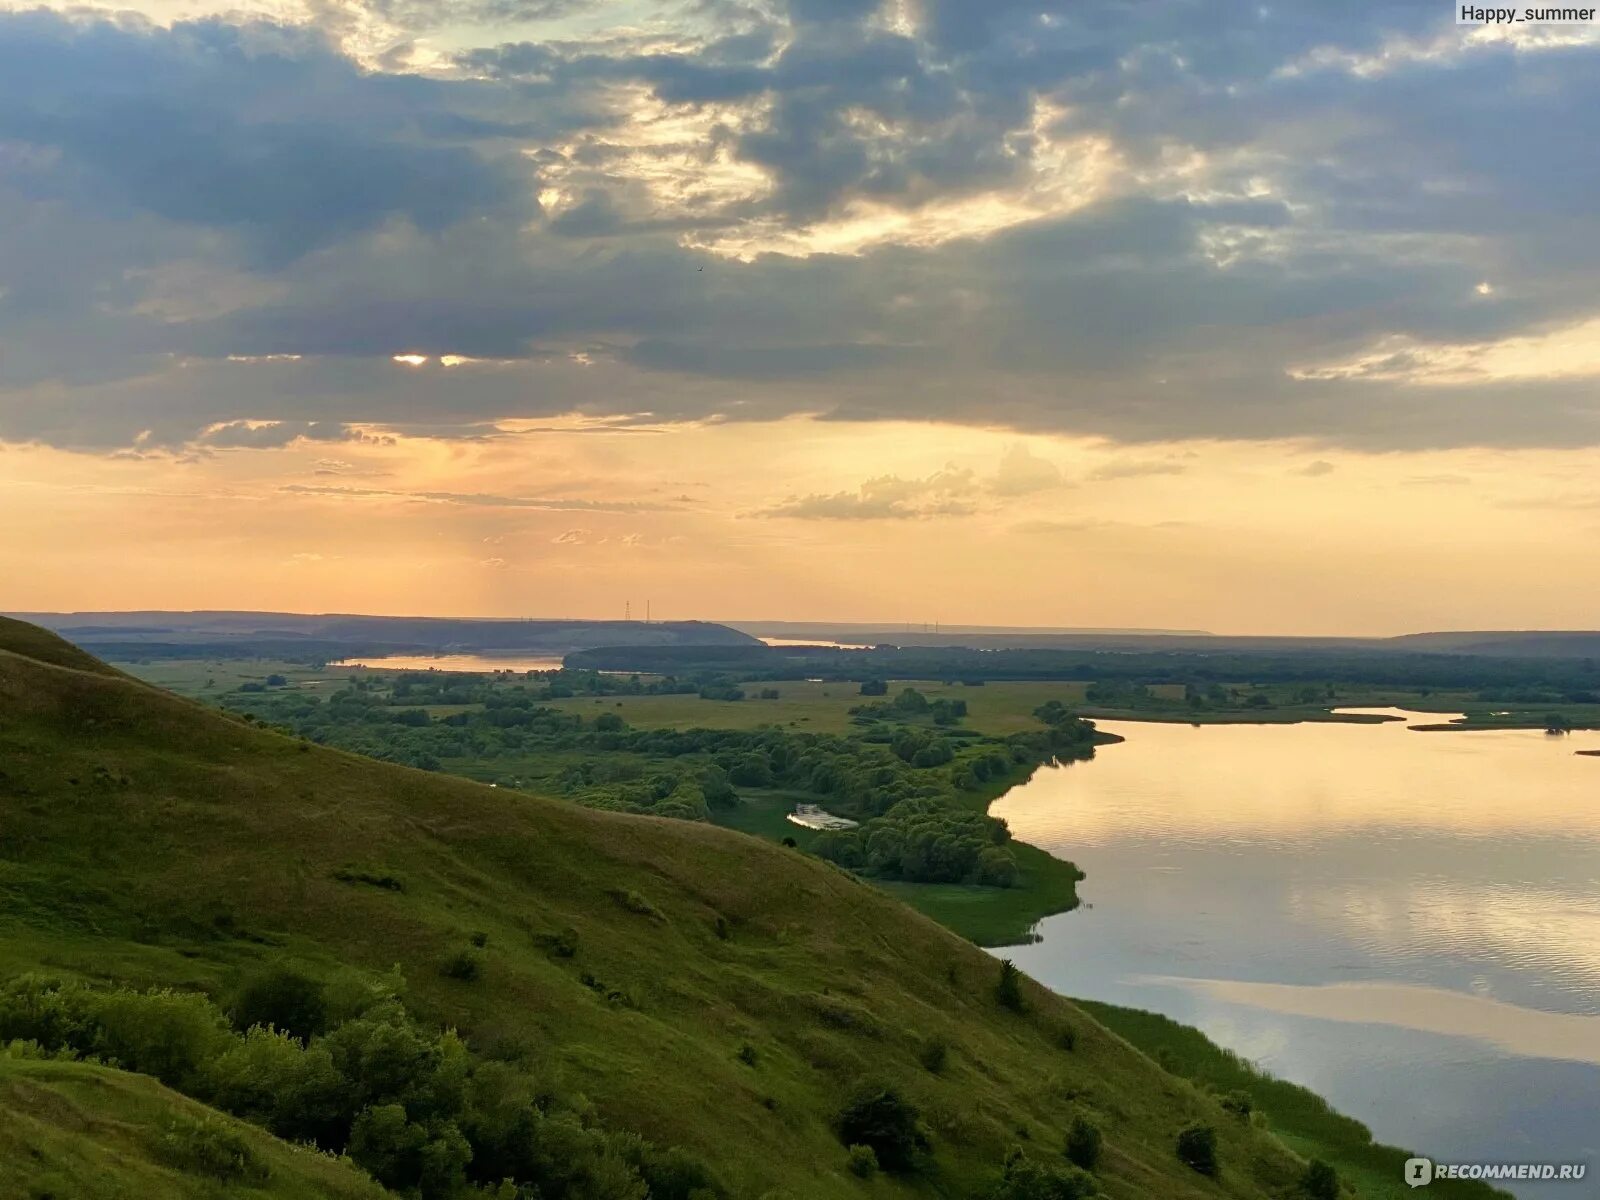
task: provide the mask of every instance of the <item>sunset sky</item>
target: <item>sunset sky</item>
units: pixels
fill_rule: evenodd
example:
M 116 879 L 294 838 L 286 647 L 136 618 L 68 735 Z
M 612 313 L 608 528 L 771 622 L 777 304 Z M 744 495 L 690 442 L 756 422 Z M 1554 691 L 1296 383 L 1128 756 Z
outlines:
M 655 616 L 1200 628 L 1221 632 L 1387 634 L 1428 628 L 1600 627 L 1600 26 L 1457 27 L 1448 3 L 1136 3 L 976 0 L 319 0 L 234 4 L 149 0 L 134 5 L 0 9 L 0 610 L 179 608 L 610 617 L 649 601 Z

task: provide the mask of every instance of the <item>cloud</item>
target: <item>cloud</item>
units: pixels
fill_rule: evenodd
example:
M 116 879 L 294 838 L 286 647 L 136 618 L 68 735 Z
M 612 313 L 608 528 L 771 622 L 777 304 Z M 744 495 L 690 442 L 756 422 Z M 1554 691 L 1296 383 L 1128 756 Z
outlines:
M 577 545 L 586 544 L 589 539 L 590 531 L 586 529 L 575 528 L 566 530 L 551 539 L 553 544 L 564 545 Z
M 1086 477 L 1090 482 L 1104 482 L 1132 478 L 1184 474 L 1187 469 L 1185 464 L 1168 460 L 1127 460 L 1104 464 L 1089 471 Z
M 1315 478 L 1323 477 L 1332 473 L 1337 469 L 1333 463 L 1318 459 L 1298 469 L 1295 473 L 1306 477 Z
M 1062 479 L 1061 471 L 1055 464 L 1032 453 L 1025 445 L 1018 443 L 1008 449 L 1002 459 L 996 474 L 988 483 L 989 489 L 1000 496 L 1020 496 L 1060 486 Z
M 1571 150 L 1600 138 L 1594 35 L 1492 37 L 1456 28 L 1444 9 L 1383 3 L 1190 6 L 940 0 L 898 6 L 846 0 L 599 11 L 578 0 L 348 0 L 299 23 L 217 15 L 190 20 L 41 11 L 0 13 L 0 439 L 100 452 L 187 446 L 206 436 L 263 445 L 265 423 L 466 431 L 571 414 L 673 421 L 762 420 L 805 412 L 836 420 L 952 421 L 1134 441 L 1295 437 L 1372 450 L 1460 445 L 1589 445 L 1600 439 L 1593 297 L 1600 278 L 1600 160 Z
M 490 508 L 612 512 L 630 513 L 660 509 L 660 505 L 632 502 L 619 502 L 564 498 L 510 496 L 480 493 L 464 493 L 433 491 L 406 491 L 342 486 L 290 484 L 280 487 L 281 492 L 296 495 L 352 499 L 373 498 Z
M 867 480 L 854 492 L 818 493 L 792 497 L 754 514 L 759 517 L 833 521 L 838 520 L 924 519 L 946 516 L 968 516 L 977 511 L 975 500 L 977 485 L 974 472 L 948 467 L 924 479 L 903 479 L 897 476 L 883 476 Z

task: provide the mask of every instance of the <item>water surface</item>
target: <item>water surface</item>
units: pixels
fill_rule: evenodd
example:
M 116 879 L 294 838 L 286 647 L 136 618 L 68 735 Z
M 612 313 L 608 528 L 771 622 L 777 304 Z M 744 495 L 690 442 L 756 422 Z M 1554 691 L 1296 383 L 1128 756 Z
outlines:
M 461 653 L 434 655 L 386 655 L 346 659 L 329 665 L 337 667 L 362 667 L 370 669 L 407 670 L 434 670 L 450 672 L 553 671 L 562 669 L 563 659 L 561 655 L 492 655 Z
M 1155 1010 L 1191 1024 L 1285 1078 L 1308 1085 L 1386 1139 L 1441 1159 L 1588 1160 L 1600 1168 L 1600 760 L 1573 751 L 1600 748 L 1600 732 L 1552 737 L 1536 730 L 1416 733 L 1403 724 L 1192 725 L 1100 721 L 1128 741 L 1100 749 L 1094 761 L 1043 769 L 994 805 L 1019 837 L 1070 858 L 1087 871 L 1082 909 L 1043 921 L 1038 944 L 1006 950 L 1031 975 L 1068 994 Z M 1593 1183 L 1518 1187 L 1526 1197 L 1590 1195 Z

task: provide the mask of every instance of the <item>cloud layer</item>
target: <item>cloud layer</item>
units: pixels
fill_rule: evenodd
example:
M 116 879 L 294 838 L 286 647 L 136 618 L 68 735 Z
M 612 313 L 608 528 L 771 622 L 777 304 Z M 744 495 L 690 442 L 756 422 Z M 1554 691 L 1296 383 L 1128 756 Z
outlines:
M 1600 73 L 1588 27 L 1530 27 L 1506 37 L 1454 26 L 1447 7 L 1407 4 L 1176 4 L 822 0 L 592 5 L 573 0 L 420 4 L 351 0 L 295 19 L 221 15 L 184 21 L 48 10 L 0 13 L 0 438 L 95 451 L 260 448 L 384 427 L 479 435 L 504 422 L 574 413 L 674 421 L 755 420 L 808 412 L 840 420 L 916 419 L 1149 440 L 1303 437 L 1361 447 L 1588 445 L 1599 441 L 1599 216 Z M 902 515 L 965 500 L 900 479 L 790 501 L 819 515 Z M 1053 482 L 1019 461 L 992 487 L 1028 490 Z

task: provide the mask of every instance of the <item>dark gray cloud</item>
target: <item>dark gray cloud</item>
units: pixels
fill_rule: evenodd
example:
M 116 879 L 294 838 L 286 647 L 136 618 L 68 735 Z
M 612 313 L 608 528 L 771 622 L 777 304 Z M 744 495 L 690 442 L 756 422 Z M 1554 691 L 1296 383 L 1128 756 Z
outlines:
M 472 435 L 499 419 L 571 413 L 758 420 L 801 411 L 843 420 L 946 419 L 1124 438 L 1300 436 L 1359 446 L 1593 444 L 1600 436 L 1593 376 L 1417 382 L 1434 349 L 1556 330 L 1596 316 L 1600 174 L 1600 79 L 1594 46 L 1467 45 L 1445 10 L 1417 4 L 1091 3 L 923 0 L 908 27 L 868 0 L 796 0 L 770 9 L 724 3 L 673 41 L 629 29 L 482 46 L 439 73 L 406 69 L 411 42 L 359 64 L 336 41 L 354 14 L 407 31 L 568 21 L 592 7 L 581 0 L 465 0 L 440 8 L 386 0 L 329 11 L 319 29 L 215 18 L 170 26 L 41 11 L 0 14 L 0 436 L 88 449 L 261 445 L 378 424 Z M 786 256 L 761 247 L 816 244 L 876 220 L 885 232 L 842 253 Z M 796 515 L 862 512 L 893 502 L 856 495 L 795 498 Z M 1338 372 L 1390 338 L 1384 372 Z M 742 262 L 695 248 L 750 243 Z M 417 371 L 394 364 L 401 353 L 435 360 Z M 985 224 L 981 214 L 1010 204 L 1016 216 Z M 443 371 L 440 355 L 482 360 Z

